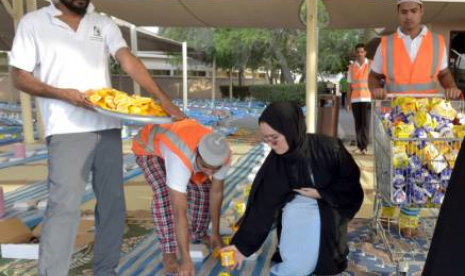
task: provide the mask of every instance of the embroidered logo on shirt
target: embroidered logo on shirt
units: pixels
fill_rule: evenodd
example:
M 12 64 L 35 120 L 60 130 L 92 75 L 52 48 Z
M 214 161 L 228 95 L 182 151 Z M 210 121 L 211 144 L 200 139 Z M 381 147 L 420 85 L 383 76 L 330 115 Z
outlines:
M 94 26 L 93 29 L 93 35 L 91 37 L 92 40 L 103 41 L 103 37 L 101 33 L 101 30 L 99 26 Z

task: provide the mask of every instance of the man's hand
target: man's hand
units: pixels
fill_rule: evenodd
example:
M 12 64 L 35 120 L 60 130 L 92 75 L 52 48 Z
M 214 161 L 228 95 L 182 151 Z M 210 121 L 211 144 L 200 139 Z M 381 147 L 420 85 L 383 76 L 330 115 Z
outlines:
M 234 252 L 235 262 L 235 264 L 230 268 L 233 269 L 241 269 L 243 261 L 247 258 L 237 249 L 238 248 L 234 245 L 230 245 L 232 246 L 228 246 L 221 249 L 221 252 L 225 252 L 232 251 Z
M 381 88 L 375 88 L 370 90 L 372 94 L 372 97 L 377 100 L 382 100 L 386 99 L 387 95 L 387 91 L 385 89 Z
M 183 259 L 178 269 L 178 275 L 181 276 L 195 276 L 195 268 L 193 263 L 191 259 Z
M 455 100 L 460 98 L 462 94 L 462 91 L 460 89 L 456 88 L 449 88 L 445 90 L 445 93 L 446 99 L 451 100 Z
M 350 112 L 351 110 L 351 103 L 352 102 L 348 101 L 346 103 L 346 108 L 347 112 Z
M 176 120 L 181 120 L 187 118 L 187 116 L 175 105 L 170 101 L 172 100 L 166 99 L 168 100 L 163 100 L 161 101 L 161 105 L 164 110 L 165 111 Z
M 86 100 L 85 94 L 80 92 L 79 90 L 73 89 L 61 89 L 63 93 L 62 95 L 63 95 L 62 99 L 71 104 L 76 106 L 85 108 L 89 108 L 89 106 Z
M 222 239 L 220 235 L 218 234 L 212 234 L 210 237 L 210 246 L 213 251 L 216 248 L 222 248 L 224 245 L 222 241 Z

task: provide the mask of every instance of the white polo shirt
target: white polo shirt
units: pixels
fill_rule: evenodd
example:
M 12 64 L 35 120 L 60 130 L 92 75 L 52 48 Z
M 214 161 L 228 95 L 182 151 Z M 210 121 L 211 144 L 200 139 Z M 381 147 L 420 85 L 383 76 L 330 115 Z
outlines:
M 403 39 L 406 49 L 412 62 L 415 60 L 423 39 L 426 35 L 429 29 L 425 26 L 423 26 L 420 34 L 413 39 L 408 35 L 404 34 L 398 27 L 397 34 L 399 38 Z M 381 44 L 377 49 L 372 63 L 371 70 L 378 74 L 382 74 L 383 68 L 383 59 L 381 49 Z M 447 60 L 447 53 L 446 49 L 443 49 L 444 54 L 441 61 L 440 68 L 440 72 L 448 67 Z
M 174 153 L 162 142 L 160 144 L 160 149 L 161 157 L 164 159 L 166 172 L 166 185 L 170 188 L 176 191 L 183 193 L 187 193 L 187 188 L 191 178 L 192 174 L 191 172 L 179 157 Z M 218 180 L 223 180 L 227 175 L 228 171 L 230 167 L 230 163 L 225 165 L 212 176 Z M 193 167 L 195 173 L 200 171 L 196 164 L 195 159 L 190 160 Z
M 36 11 L 26 14 L 20 21 L 9 57 L 9 61 L 11 66 L 30 72 L 39 80 L 49 85 L 60 88 L 73 88 L 83 92 L 89 89 L 97 89 L 111 86 L 109 70 L 109 54 L 115 55 L 119 48 L 128 47 L 117 25 L 109 18 L 94 12 L 94 6 L 90 4 L 85 15 L 81 21 L 77 31 L 75 31 L 65 23 L 56 17 L 62 14 L 53 4 Z M 120 121 L 83 108 L 72 105 L 60 100 L 45 98 L 38 98 L 39 106 L 42 114 L 45 130 L 45 136 L 60 134 L 89 132 L 122 127 Z

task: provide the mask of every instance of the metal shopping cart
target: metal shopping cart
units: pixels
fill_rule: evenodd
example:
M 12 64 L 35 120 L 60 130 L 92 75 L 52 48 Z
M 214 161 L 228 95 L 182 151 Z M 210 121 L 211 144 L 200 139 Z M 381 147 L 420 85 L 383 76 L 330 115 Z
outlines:
M 372 240 L 380 239 L 391 259 L 397 266 L 397 275 L 407 275 L 411 263 L 425 260 L 433 233 L 442 197 L 445 192 L 455 160 L 453 155 L 459 151 L 462 139 L 454 138 L 450 134 L 449 138 L 393 138 L 384 119 L 394 113 L 391 100 L 373 102 L 372 111 L 375 178 L 375 190 L 374 213 L 372 224 Z M 382 209 L 387 203 L 393 205 L 398 209 L 402 206 L 423 208 L 418 227 L 418 235 L 414 238 L 404 238 L 401 234 L 398 227 L 393 227 L 393 224 L 399 224 L 399 219 L 395 216 L 387 218 L 382 217 Z M 450 103 L 456 111 L 464 113 L 465 109 L 463 100 Z

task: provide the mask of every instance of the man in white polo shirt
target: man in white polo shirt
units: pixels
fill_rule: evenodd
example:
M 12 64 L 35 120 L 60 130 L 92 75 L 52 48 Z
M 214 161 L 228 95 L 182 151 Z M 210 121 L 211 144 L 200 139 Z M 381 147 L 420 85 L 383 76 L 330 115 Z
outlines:
M 159 99 L 164 109 L 172 116 L 180 120 L 186 116 L 171 102 L 169 98 L 153 81 L 143 64 L 131 54 L 116 24 L 109 18 L 95 12 L 90 0 L 58 0 L 48 6 L 24 16 L 19 24 L 10 55 L 13 82 L 18 89 L 37 97 L 42 114 L 49 155 L 48 164 L 49 168 L 48 183 L 49 193 L 48 204 L 45 214 L 40 246 L 39 275 L 61 276 L 67 275 L 77 230 L 81 200 L 91 171 L 93 188 L 97 199 L 95 214 L 96 233 L 94 251 L 94 275 L 116 275 L 115 269 L 118 263 L 125 219 L 125 206 L 123 190 L 121 128 L 119 120 L 109 118 L 87 109 L 83 90 L 111 87 L 108 63 L 109 54 L 115 57 L 125 71 L 148 92 Z

